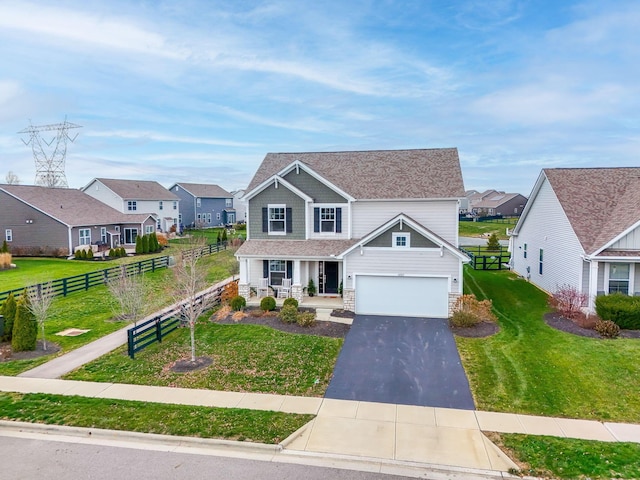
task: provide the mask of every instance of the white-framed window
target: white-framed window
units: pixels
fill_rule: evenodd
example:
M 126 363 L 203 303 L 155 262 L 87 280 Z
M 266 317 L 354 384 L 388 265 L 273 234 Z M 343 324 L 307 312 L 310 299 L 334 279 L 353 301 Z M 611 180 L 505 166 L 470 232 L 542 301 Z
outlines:
M 269 285 L 282 285 L 282 281 L 286 276 L 286 260 L 269 260 Z
M 177 210 L 177 201 L 173 201 L 173 210 Z
M 12 234 L 12 229 L 6 229 L 5 232 L 5 240 L 8 242 L 12 242 L 13 235 Z
M 212 214 L 210 213 L 208 213 L 206 214 L 207 218 L 207 223 L 210 224 L 212 223 Z
M 269 205 L 268 210 L 268 230 L 269 234 L 286 234 L 286 205 Z
M 202 215 L 203 214 L 199 213 L 197 215 L 197 221 L 199 224 L 202 220 Z
M 392 248 L 410 248 L 410 233 L 400 232 L 392 232 Z
M 327 233 L 334 233 L 336 228 L 336 211 L 335 207 L 321 207 L 319 212 L 320 216 L 320 232 Z
M 145 234 L 150 234 L 154 232 L 154 226 L 152 225 L 145 225 Z
M 182 214 L 179 214 L 178 217 L 178 221 L 181 225 L 182 223 Z
M 621 293 L 629 296 L 630 289 L 631 265 L 627 263 L 609 263 L 608 282 L 608 293 Z
M 543 249 L 540 249 L 539 252 L 539 274 L 542 275 L 543 273 L 543 260 L 544 258 Z
M 225 207 L 229 208 L 233 206 L 232 205 L 233 203 L 231 198 L 226 198 L 225 201 Z
M 88 229 L 80 229 L 79 232 L 79 244 L 82 245 L 90 245 L 91 243 L 91 229 L 86 228 Z
M 102 244 L 106 244 L 107 242 L 107 227 L 101 227 L 100 231 L 101 233 L 101 242 Z
M 161 221 L 162 220 L 158 219 L 156 224 L 156 228 L 159 230 L 162 228 Z
M 138 233 L 138 229 L 136 228 L 124 228 L 124 243 L 127 244 L 135 244 Z
M 523 258 L 527 259 L 527 245 L 528 244 L 524 243 L 523 248 Z
M 163 201 L 159 201 L 159 210 L 163 210 Z
M 197 207 L 201 207 L 201 198 L 196 198 L 196 205 Z
M 130 211 L 136 211 L 137 209 L 137 201 L 128 201 L 127 204 L 127 210 Z
M 221 218 L 221 214 L 222 213 L 218 212 L 216 214 L 216 220 L 220 220 Z

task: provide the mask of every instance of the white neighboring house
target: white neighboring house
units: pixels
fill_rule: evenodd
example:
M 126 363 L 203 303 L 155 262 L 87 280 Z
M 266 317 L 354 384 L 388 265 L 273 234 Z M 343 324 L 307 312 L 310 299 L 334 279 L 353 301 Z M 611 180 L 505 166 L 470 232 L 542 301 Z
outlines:
M 247 201 L 243 198 L 246 192 L 246 189 L 241 189 L 230 192 L 234 198 L 233 202 L 236 210 L 236 221 L 242 223 L 242 222 L 246 223 L 248 219 L 247 216 Z
M 240 264 L 239 293 L 248 299 L 252 290 L 260 291 L 262 282 L 278 292 L 280 285 L 291 283 L 290 294 L 304 305 L 306 297 L 304 289 L 312 279 L 319 295 L 336 297 L 343 291 L 343 308 L 362 314 L 447 318 L 453 302 L 462 292 L 462 265 L 469 260 L 458 248 L 458 201 L 465 195 L 457 148 L 442 149 L 311 153 L 271 153 L 266 156 L 248 187 L 245 197 L 248 203 L 247 241 L 235 252 Z
M 534 187 L 521 217 L 510 236 L 513 270 L 547 292 L 554 293 L 561 286 L 569 285 L 588 295 L 587 311 L 594 312 L 596 295 L 619 292 L 629 295 L 640 295 L 640 168 L 560 168 L 542 170 Z
M 96 178 L 80 190 L 124 214 L 138 214 L 142 213 L 154 215 L 157 224 L 156 229 L 168 232 L 172 225 L 178 225 L 179 207 L 179 197 L 165 188 L 156 181 L 127 180 L 117 179 Z

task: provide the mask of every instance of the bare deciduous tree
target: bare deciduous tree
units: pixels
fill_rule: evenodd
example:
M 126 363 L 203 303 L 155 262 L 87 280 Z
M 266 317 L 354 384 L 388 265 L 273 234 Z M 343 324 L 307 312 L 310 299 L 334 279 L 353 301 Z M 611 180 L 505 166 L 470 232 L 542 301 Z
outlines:
M 120 275 L 110 280 L 107 285 L 111 293 L 117 302 L 118 309 L 114 308 L 114 314 L 123 319 L 132 319 L 135 326 L 144 310 L 147 294 L 147 288 L 141 275 L 127 275 L 126 269 L 126 265 L 122 265 Z
M 18 185 L 20 184 L 20 180 L 18 176 L 13 171 L 9 171 L 6 175 L 5 179 L 5 183 L 11 185 Z
M 40 329 L 43 343 L 43 349 L 47 351 L 47 345 L 45 335 L 45 323 L 47 319 L 49 310 L 55 296 L 55 294 L 52 283 L 50 282 L 44 284 L 31 286 L 26 289 L 29 300 L 29 309 L 33 315 Z
M 175 297 L 179 306 L 180 315 L 187 323 L 190 329 L 191 357 L 191 362 L 196 362 L 195 345 L 195 326 L 199 317 L 212 306 L 214 298 L 199 295 L 207 286 L 207 271 L 201 260 L 203 256 L 199 253 L 206 245 L 206 240 L 202 237 L 195 237 L 187 249 L 182 252 L 173 269 L 175 289 Z

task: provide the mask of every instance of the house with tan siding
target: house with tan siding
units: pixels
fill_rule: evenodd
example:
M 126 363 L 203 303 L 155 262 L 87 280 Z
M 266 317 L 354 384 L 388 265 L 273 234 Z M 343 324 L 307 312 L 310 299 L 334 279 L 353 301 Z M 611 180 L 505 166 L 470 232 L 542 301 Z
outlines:
M 317 286 L 317 295 L 338 297 L 342 292 L 344 308 L 358 313 L 426 317 L 448 317 L 451 303 L 462 293 L 462 265 L 469 260 L 458 248 L 458 219 L 459 199 L 465 195 L 457 148 L 437 149 L 310 153 L 268 153 L 248 186 L 244 199 L 247 203 L 247 240 L 236 252 L 240 265 L 239 292 L 248 300 L 263 282 L 278 293 L 283 282 L 291 284 L 290 294 L 303 304 L 307 298 L 305 289 L 310 279 Z
M 524 211 L 510 237 L 513 270 L 517 273 L 551 294 L 564 286 L 571 286 L 588 296 L 587 310 L 593 313 L 596 295 L 618 292 L 629 295 L 640 295 L 640 168 L 563 168 L 542 170 L 535 184 Z

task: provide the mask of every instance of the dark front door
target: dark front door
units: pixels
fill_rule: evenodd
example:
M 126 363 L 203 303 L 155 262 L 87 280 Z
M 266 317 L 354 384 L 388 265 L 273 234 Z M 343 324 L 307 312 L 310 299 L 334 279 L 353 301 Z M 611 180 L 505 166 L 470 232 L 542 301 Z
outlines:
M 319 262 L 319 285 L 318 294 L 338 294 L 339 274 L 339 262 Z

